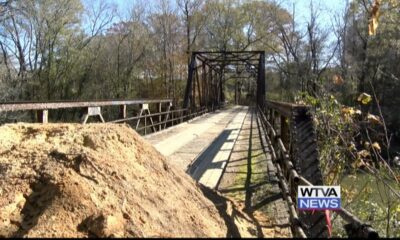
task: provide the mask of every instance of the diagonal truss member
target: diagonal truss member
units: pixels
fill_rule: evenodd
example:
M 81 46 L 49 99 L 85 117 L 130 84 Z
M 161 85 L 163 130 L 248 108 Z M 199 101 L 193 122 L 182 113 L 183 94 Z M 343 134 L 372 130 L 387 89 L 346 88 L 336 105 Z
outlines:
M 217 51 L 219 52 L 206 51 L 202 52 L 192 52 L 191 59 L 188 69 L 188 76 L 183 105 L 183 108 L 195 108 L 198 106 L 216 107 L 221 105 L 225 100 L 223 89 L 224 79 L 225 74 L 241 75 L 236 77 L 248 79 L 255 78 L 257 83 L 256 101 L 258 105 L 263 106 L 265 99 L 265 51 Z M 242 76 L 242 72 L 246 72 L 247 75 Z M 235 86 L 235 96 L 236 96 L 237 86 Z

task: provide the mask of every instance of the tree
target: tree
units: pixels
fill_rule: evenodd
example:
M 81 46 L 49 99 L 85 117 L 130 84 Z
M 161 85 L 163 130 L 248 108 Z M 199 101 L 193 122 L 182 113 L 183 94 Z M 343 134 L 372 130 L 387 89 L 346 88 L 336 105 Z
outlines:
M 190 62 L 190 53 L 194 48 L 197 38 L 203 29 L 206 21 L 206 15 L 201 13 L 201 9 L 203 8 L 204 0 L 178 0 L 177 3 L 182 12 L 185 24 L 186 30 L 186 45 L 187 59 L 188 65 Z

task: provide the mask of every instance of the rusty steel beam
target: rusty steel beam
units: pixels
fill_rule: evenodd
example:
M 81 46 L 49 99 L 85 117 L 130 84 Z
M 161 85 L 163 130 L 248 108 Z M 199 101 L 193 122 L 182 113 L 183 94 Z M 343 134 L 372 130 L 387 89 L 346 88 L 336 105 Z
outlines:
M 208 59 L 208 58 L 206 59 L 210 62 L 217 62 L 215 63 L 224 62 L 254 62 L 252 61 L 257 62 L 252 64 L 257 64 L 259 60 L 259 59 L 244 58 L 244 59 L 236 57 L 231 57 L 233 58 L 219 59 Z M 203 55 L 202 57 L 204 57 Z
M 191 53 L 196 54 L 257 54 L 265 52 L 263 51 L 194 51 Z
M 302 105 L 298 104 L 290 103 L 275 101 L 267 100 L 266 102 L 266 106 L 278 112 L 282 115 L 286 117 L 291 117 L 293 112 L 304 110 L 302 111 L 306 111 L 310 109 L 310 107 L 306 105 Z
M 257 84 L 257 89 L 256 93 L 257 97 L 257 103 L 260 107 L 264 107 L 265 103 L 266 92 L 265 73 L 265 52 L 261 52 L 260 55 L 258 71 Z
M 188 75 L 183 104 L 183 108 L 196 107 L 195 100 L 198 96 L 200 106 L 206 105 L 210 105 L 210 101 L 204 101 L 204 96 L 206 93 L 200 90 L 202 84 L 210 84 L 210 90 L 214 92 L 214 101 L 217 106 L 224 101 L 223 85 L 226 79 L 222 80 L 224 75 L 233 73 L 240 74 L 237 72 L 240 67 L 244 66 L 243 71 L 250 74 L 249 78 L 257 77 L 257 100 L 259 105 L 264 105 L 265 97 L 265 51 L 195 51 L 191 53 L 191 59 L 188 68 Z M 201 80 L 198 76 L 197 70 L 200 66 L 203 70 L 203 75 L 205 71 L 205 66 L 207 66 L 208 70 L 211 74 L 211 85 L 204 76 Z M 196 66 L 198 62 L 203 64 Z M 198 89 L 196 94 L 196 84 Z M 235 72 L 228 71 L 232 69 Z
M 254 76 L 229 76 L 226 78 L 230 79 L 228 78 L 237 79 L 243 79 L 254 78 Z
M 215 68 L 215 65 L 212 65 L 207 62 L 207 60 L 202 58 L 202 56 L 198 55 L 195 57 L 202 62 L 204 64 L 205 64 L 212 69 L 217 72 L 221 71 L 221 69 L 219 69 Z
M 172 102 L 172 99 L 133 99 L 131 100 L 102 100 L 80 101 L 61 101 L 39 102 L 10 102 L 0 103 L 0 112 L 22 111 L 31 110 L 39 110 L 60 109 L 73 108 L 96 107 L 112 106 L 121 105 L 128 105 L 148 103 L 165 103 Z
M 201 57 L 211 62 L 223 62 L 240 61 L 244 62 L 249 61 L 259 61 L 259 55 L 261 55 L 265 52 L 261 51 L 258 51 L 254 52 L 194 52 L 192 53 L 198 57 Z
M 293 161 L 286 149 L 285 145 L 283 143 L 280 135 L 278 135 L 272 124 L 268 121 L 266 116 L 260 106 L 258 106 L 258 111 L 262 125 L 267 132 L 265 135 L 268 145 L 270 146 L 272 158 L 276 161 L 279 154 L 282 155 L 283 165 L 285 167 L 286 173 L 289 172 L 289 178 L 283 180 L 289 181 L 293 180 L 294 185 L 289 188 L 283 185 L 283 193 L 295 191 L 296 187 L 300 185 L 313 186 L 316 184 L 311 182 L 301 173 L 303 172 L 298 172 L 294 167 Z M 335 212 L 347 223 L 344 227 L 349 237 L 374 238 L 380 237 L 376 230 L 369 225 L 362 222 L 362 221 L 347 210 L 343 208 Z M 268 101 L 270 110 L 280 112 L 278 106 L 282 112 L 288 112 L 292 110 L 300 109 L 300 113 L 307 106 L 287 103 Z M 311 216 L 303 215 L 301 212 L 297 217 L 304 227 L 308 228 L 305 222 Z M 285 173 L 278 162 L 275 162 L 276 166 L 281 175 L 285 176 Z M 268 132 L 270 132 L 272 137 L 268 138 Z M 296 111 L 293 112 L 293 117 L 296 117 Z M 314 174 L 313 178 L 318 178 Z M 313 237 L 314 233 L 311 233 Z
M 188 108 L 190 104 L 191 106 L 192 104 L 192 88 L 194 84 L 194 80 L 193 82 L 194 76 L 194 69 L 196 66 L 196 58 L 194 54 L 192 54 L 190 62 L 188 66 L 188 77 L 185 92 L 183 104 L 183 108 Z

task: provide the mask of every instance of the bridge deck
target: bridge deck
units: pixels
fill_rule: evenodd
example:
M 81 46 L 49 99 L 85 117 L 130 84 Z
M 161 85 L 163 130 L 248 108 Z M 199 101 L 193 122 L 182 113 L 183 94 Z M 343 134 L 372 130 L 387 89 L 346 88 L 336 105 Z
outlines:
M 156 148 L 160 152 L 169 159 L 170 163 L 173 164 L 186 171 L 191 163 L 197 158 L 201 156 L 204 158 L 206 154 L 214 155 L 220 148 L 214 147 L 224 138 L 228 137 L 234 124 L 230 123 L 235 122 L 237 130 L 239 129 L 248 110 L 248 107 L 235 106 L 226 110 L 218 111 L 206 115 L 187 123 L 181 124 L 161 132 L 146 136 L 145 138 L 153 144 Z M 208 165 L 208 162 L 205 162 L 197 167 L 202 168 Z M 224 160 L 228 160 L 226 155 Z M 199 177 L 199 173 L 195 175 Z
M 269 219 L 261 223 L 258 232 L 259 236 L 278 237 L 287 237 L 291 236 L 289 216 L 287 205 L 282 196 L 275 174 L 276 170 L 273 166 L 269 152 L 263 148 L 260 139 L 261 130 L 255 109 L 248 107 L 236 106 L 231 108 L 211 113 L 192 121 L 146 137 L 160 152 L 166 156 L 171 163 L 188 172 L 192 177 L 208 187 L 217 189 L 222 193 L 245 203 L 246 209 L 250 211 L 260 210 L 266 213 Z

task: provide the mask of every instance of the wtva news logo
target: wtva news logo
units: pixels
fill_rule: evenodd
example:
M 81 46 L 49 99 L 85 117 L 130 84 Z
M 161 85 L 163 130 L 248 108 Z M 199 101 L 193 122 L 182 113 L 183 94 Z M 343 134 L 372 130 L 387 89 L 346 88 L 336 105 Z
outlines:
M 340 186 L 298 186 L 298 191 L 297 206 L 299 210 L 339 210 L 341 207 L 341 201 Z

